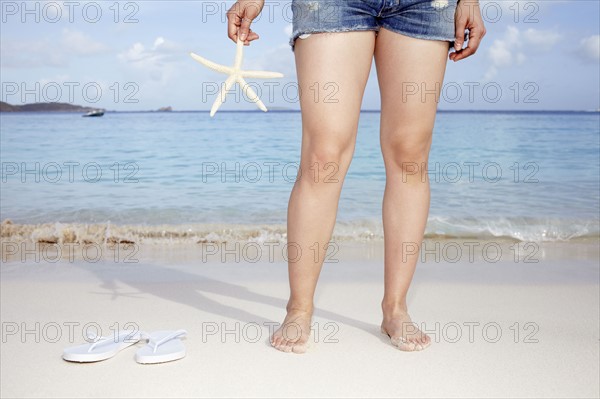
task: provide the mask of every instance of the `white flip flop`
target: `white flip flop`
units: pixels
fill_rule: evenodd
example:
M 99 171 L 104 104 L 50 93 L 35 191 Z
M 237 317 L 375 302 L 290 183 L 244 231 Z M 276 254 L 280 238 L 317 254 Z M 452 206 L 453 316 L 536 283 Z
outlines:
M 187 334 L 187 330 L 179 330 L 175 331 L 158 331 L 150 333 L 146 333 L 142 332 L 142 337 L 148 339 L 148 343 L 137 351 L 135 357 L 137 363 L 144 364 L 151 364 L 162 363 L 177 360 L 185 357 L 186 353 L 185 348 L 182 342 L 179 338 Z
M 89 335 L 87 336 L 94 342 L 66 348 L 63 351 L 63 359 L 72 362 L 95 362 L 108 359 L 114 356 L 120 351 L 138 342 L 141 338 L 141 333 L 137 331 L 121 331 L 116 336 L 110 336 L 106 337 Z

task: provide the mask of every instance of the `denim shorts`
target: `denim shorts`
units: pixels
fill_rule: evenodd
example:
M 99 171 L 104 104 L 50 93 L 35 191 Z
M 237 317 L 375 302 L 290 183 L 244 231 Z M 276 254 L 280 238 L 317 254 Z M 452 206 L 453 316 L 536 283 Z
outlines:
M 293 22 L 293 32 L 290 42 L 293 52 L 296 38 L 304 39 L 313 33 L 359 31 L 378 31 L 382 27 L 394 32 L 411 37 L 423 39 L 448 41 L 451 47 L 455 39 L 454 15 L 458 0 L 292 0 Z

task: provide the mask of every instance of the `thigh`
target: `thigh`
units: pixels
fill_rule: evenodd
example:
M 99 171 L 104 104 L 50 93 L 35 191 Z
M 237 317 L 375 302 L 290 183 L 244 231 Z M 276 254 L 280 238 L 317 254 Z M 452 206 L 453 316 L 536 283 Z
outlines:
M 375 53 L 376 64 L 381 96 L 381 132 L 382 146 L 389 144 L 393 150 L 394 144 L 404 149 L 427 150 L 429 145 L 445 71 L 448 51 L 448 42 L 444 41 L 420 39 L 399 34 L 383 28 L 377 37 Z M 384 155 L 388 147 L 383 147 Z
M 369 75 L 374 53 L 375 35 L 373 31 L 356 32 L 316 33 L 305 39 L 297 39 L 295 45 L 295 52 L 303 127 L 303 152 L 316 148 L 337 150 L 335 148 L 351 145 L 355 138 L 364 90 Z

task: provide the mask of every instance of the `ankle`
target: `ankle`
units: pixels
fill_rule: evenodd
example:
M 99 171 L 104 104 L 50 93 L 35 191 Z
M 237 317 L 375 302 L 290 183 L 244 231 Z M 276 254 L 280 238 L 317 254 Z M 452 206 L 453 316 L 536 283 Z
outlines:
M 290 299 L 287 305 L 286 306 L 286 310 L 289 314 L 291 312 L 308 313 L 312 314 L 314 307 L 312 303 L 308 303 L 299 301 L 294 301 Z
M 381 305 L 384 318 L 399 316 L 402 316 L 408 314 L 408 310 L 407 305 L 405 300 L 393 301 L 389 301 L 383 300 Z

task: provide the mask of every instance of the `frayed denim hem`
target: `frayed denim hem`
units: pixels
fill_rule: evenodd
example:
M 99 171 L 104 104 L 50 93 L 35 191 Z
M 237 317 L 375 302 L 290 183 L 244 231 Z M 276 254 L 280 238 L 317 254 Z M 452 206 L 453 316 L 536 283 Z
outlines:
M 439 41 L 445 41 L 449 42 L 449 47 L 454 47 L 455 37 L 434 36 L 422 34 L 418 34 L 407 32 L 401 30 L 390 26 L 384 23 L 380 27 L 395 33 L 403 35 L 409 37 L 419 39 Z
M 322 29 L 317 28 L 313 29 L 305 29 L 294 32 L 289 42 L 293 53 L 295 49 L 295 43 L 296 39 L 303 35 L 307 34 L 328 33 L 339 33 L 357 31 L 371 31 L 378 32 L 380 27 L 364 26 L 357 26 L 355 27 L 342 28 Z

